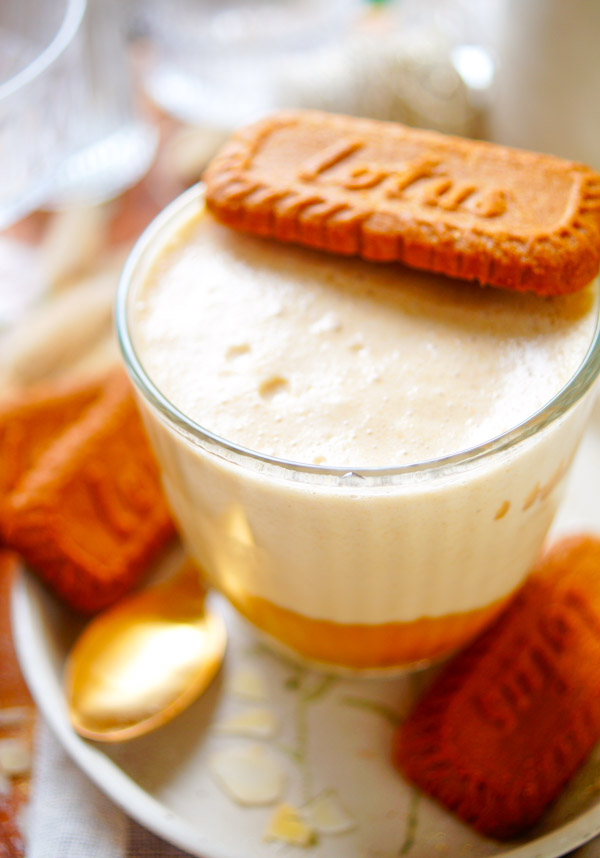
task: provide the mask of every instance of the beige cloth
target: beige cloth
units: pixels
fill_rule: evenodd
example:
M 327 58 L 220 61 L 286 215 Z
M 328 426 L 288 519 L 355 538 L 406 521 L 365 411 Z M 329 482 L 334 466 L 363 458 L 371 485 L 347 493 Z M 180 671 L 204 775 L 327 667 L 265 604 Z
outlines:
M 187 855 L 149 832 L 130 819 L 79 770 L 66 754 L 47 725 L 40 721 L 36 742 L 32 797 L 27 812 L 25 823 L 27 842 L 26 858 L 126 858 L 186 858 Z
M 114 858 L 189 858 L 188 854 L 181 851 L 157 837 L 130 819 L 89 780 L 67 756 L 46 724 L 41 721 L 37 738 L 33 793 L 26 822 L 27 838 L 27 858 Z M 568 858 L 600 858 L 600 837 L 569 854 Z

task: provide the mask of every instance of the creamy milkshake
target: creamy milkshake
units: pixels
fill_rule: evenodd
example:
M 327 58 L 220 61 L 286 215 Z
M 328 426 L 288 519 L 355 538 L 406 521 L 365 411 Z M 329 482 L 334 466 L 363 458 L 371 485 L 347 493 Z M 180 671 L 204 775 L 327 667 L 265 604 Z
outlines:
M 121 291 L 120 328 L 129 368 L 139 385 L 141 409 L 163 471 L 165 490 L 188 548 L 209 579 L 249 620 L 281 644 L 311 661 L 357 669 L 397 668 L 431 660 L 457 648 L 487 623 L 521 583 L 539 550 L 556 509 L 566 473 L 584 427 L 590 404 L 588 389 L 600 359 L 596 335 L 598 291 L 595 285 L 569 296 L 543 298 L 470 285 L 392 265 L 376 265 L 237 234 L 220 225 L 204 210 L 201 191 L 195 190 L 164 215 L 131 262 Z

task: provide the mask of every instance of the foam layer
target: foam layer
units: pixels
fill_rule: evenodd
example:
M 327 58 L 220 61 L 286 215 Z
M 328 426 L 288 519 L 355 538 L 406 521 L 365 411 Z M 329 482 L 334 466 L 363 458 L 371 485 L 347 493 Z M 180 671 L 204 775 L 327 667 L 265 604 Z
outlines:
M 171 402 L 205 428 L 252 450 L 300 462 L 352 467 L 401 465 L 438 457 L 482 443 L 520 423 L 552 398 L 576 371 L 588 348 L 595 323 L 593 290 L 550 300 L 478 287 L 394 266 L 367 264 L 232 233 L 202 214 L 165 248 L 135 301 L 135 343 L 147 372 Z

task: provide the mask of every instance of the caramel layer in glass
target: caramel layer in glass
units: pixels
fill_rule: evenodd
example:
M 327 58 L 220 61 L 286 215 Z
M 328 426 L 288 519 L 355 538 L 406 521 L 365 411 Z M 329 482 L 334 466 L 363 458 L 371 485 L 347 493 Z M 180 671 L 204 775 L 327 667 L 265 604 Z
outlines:
M 392 622 L 374 625 L 360 624 L 344 624 L 306 617 L 288 609 L 280 607 L 263 598 L 250 596 L 242 601 L 233 600 L 235 608 L 254 625 L 306 659 L 351 669 L 375 669 L 408 667 L 416 663 L 432 661 L 450 654 L 479 633 L 500 611 L 501 611 L 513 594 L 482 608 L 435 618 L 425 617 L 409 622 Z

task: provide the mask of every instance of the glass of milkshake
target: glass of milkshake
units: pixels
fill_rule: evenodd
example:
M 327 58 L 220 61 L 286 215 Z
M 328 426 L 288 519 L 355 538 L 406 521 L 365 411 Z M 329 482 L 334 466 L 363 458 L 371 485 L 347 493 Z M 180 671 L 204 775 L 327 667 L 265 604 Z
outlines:
M 523 582 L 542 546 L 560 500 L 566 476 L 585 426 L 600 365 L 597 283 L 571 295 L 550 298 L 480 287 L 393 265 L 373 264 L 236 233 L 217 223 L 206 210 L 200 185 L 176 200 L 143 235 L 126 265 L 118 295 L 117 324 L 124 357 L 163 476 L 165 491 L 187 548 L 209 582 L 276 646 L 326 669 L 375 672 L 427 665 L 462 646 L 492 620 Z

